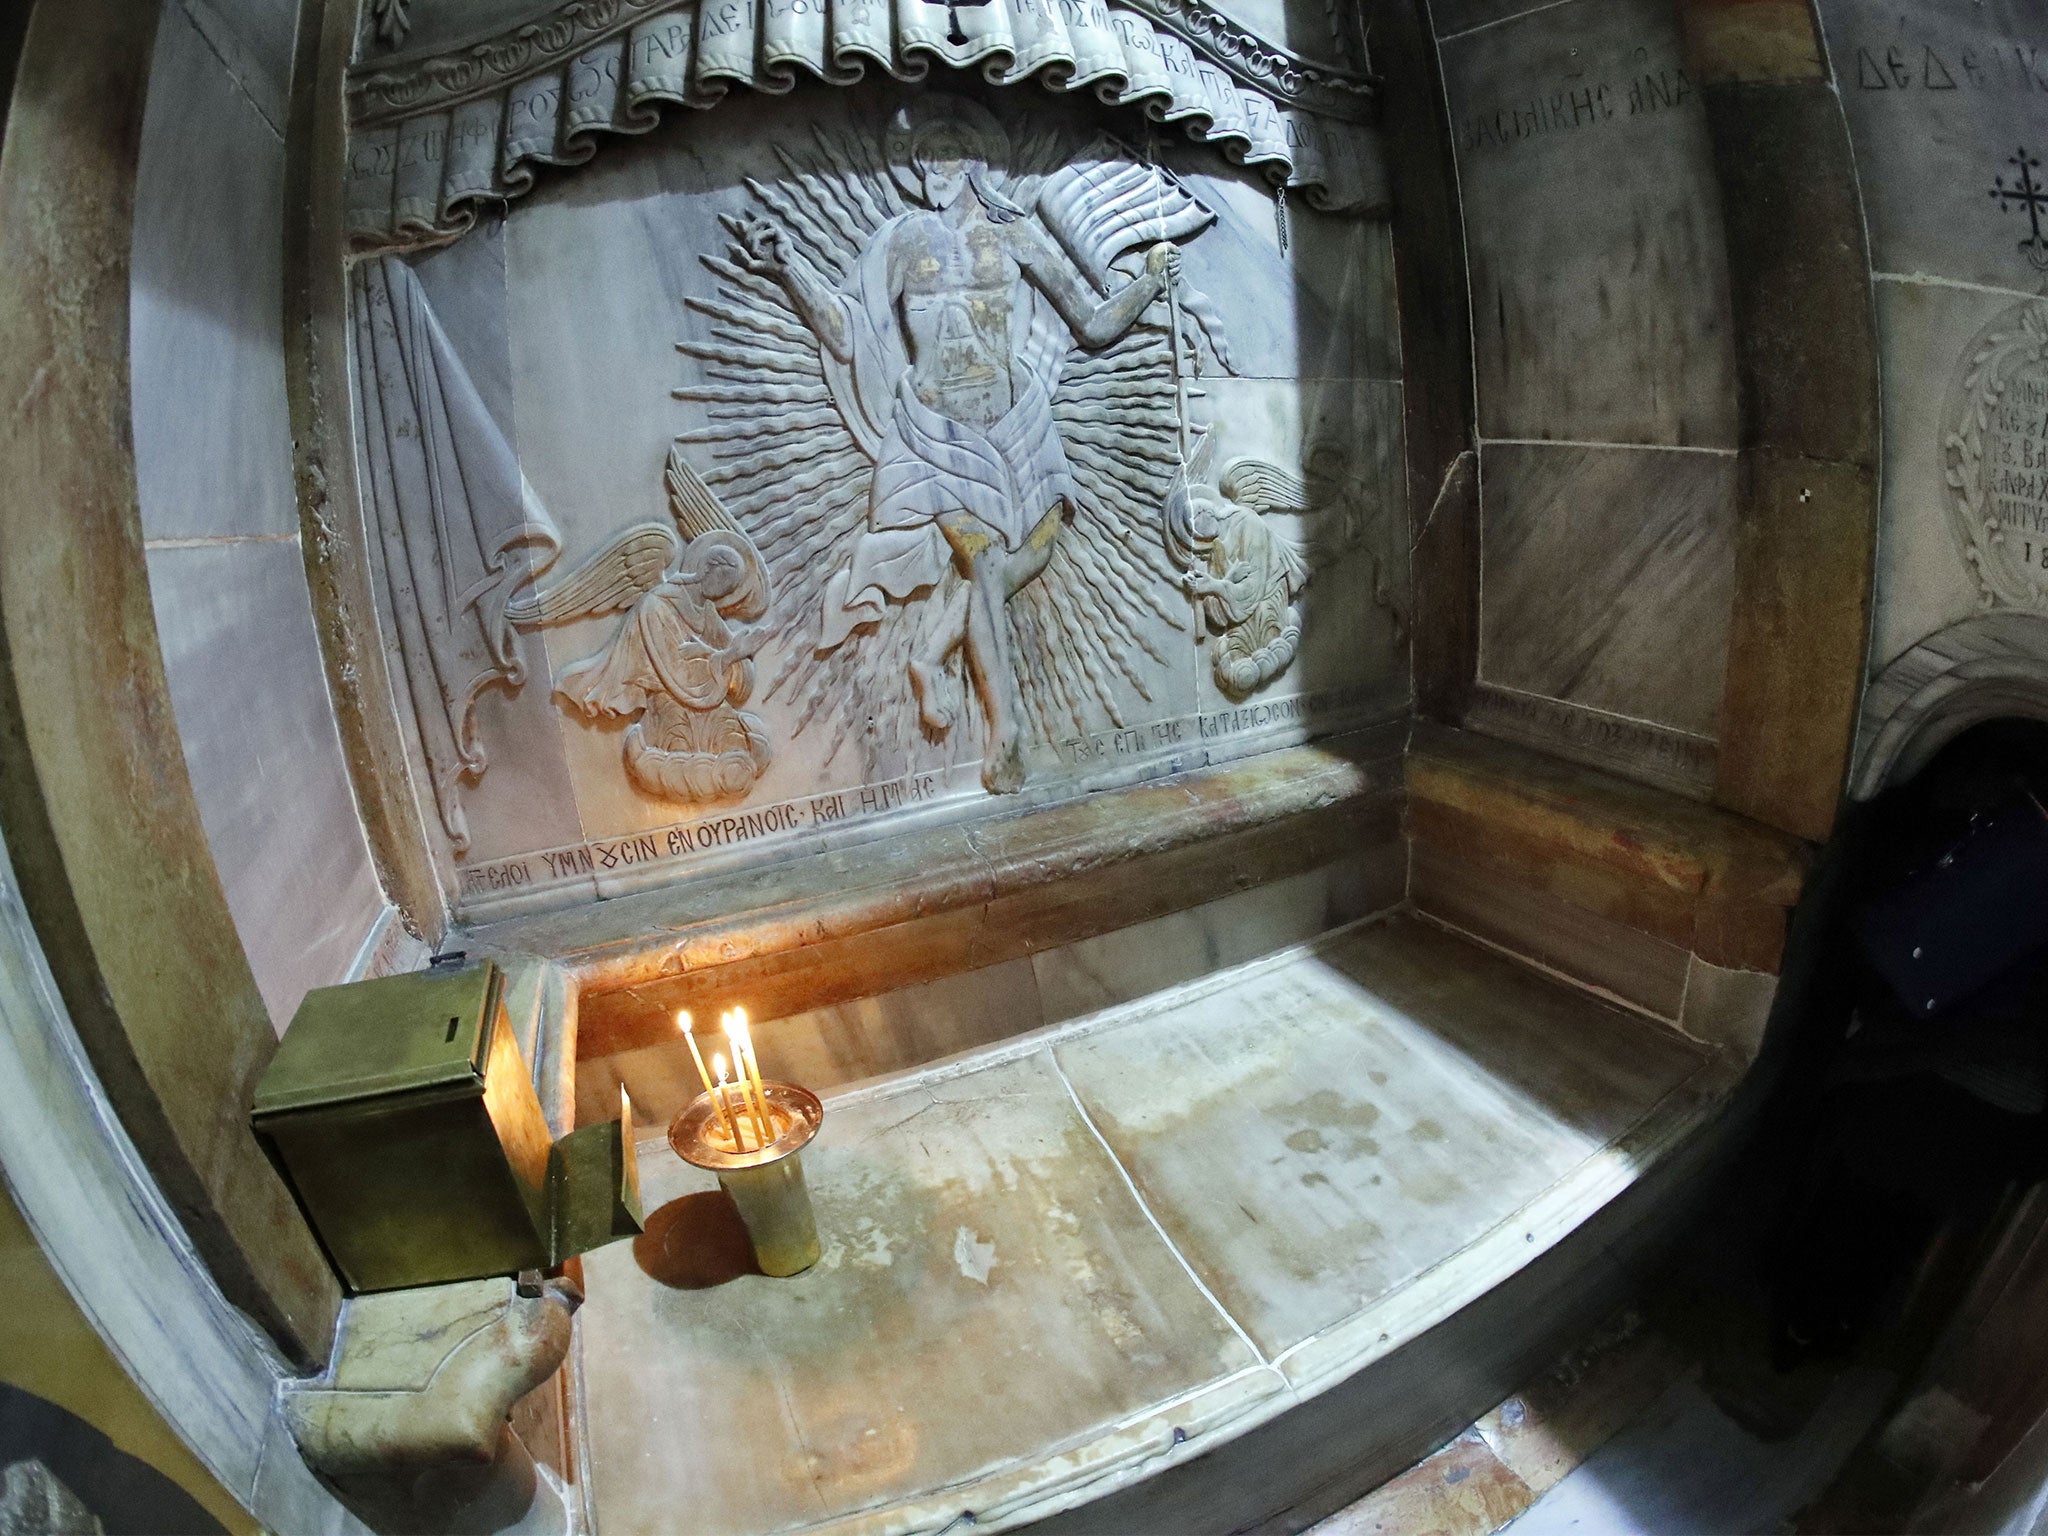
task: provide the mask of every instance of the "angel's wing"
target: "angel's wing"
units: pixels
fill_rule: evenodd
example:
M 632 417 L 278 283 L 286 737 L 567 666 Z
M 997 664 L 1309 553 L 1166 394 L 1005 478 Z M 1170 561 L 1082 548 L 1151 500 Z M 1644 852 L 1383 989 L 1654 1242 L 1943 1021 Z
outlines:
M 642 524 L 628 529 L 569 575 L 545 588 L 536 588 L 518 602 L 506 606 L 505 617 L 519 627 L 554 624 L 621 611 L 659 584 L 683 548 L 676 531 L 661 524 Z
M 1235 461 L 1227 467 L 1218 486 L 1224 496 L 1262 511 L 1306 512 L 1314 509 L 1316 497 L 1307 480 L 1267 461 L 1246 458 Z

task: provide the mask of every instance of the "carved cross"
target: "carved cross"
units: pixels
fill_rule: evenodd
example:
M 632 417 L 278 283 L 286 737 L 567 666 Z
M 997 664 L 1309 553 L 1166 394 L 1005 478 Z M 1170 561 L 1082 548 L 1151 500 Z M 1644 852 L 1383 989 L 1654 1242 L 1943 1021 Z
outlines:
M 2030 217 L 2031 235 L 2017 244 L 2036 270 L 2048 271 L 2048 236 L 2044 236 L 2042 214 L 2048 207 L 2048 186 L 2034 180 L 2032 172 L 2041 166 L 2040 158 L 2030 156 L 2022 146 L 2010 161 L 2017 169 L 2016 185 L 2008 187 L 2002 175 L 1995 178 L 1994 186 L 1989 195 L 2000 204 L 2001 211 L 2010 212 L 2017 207 L 2025 210 Z

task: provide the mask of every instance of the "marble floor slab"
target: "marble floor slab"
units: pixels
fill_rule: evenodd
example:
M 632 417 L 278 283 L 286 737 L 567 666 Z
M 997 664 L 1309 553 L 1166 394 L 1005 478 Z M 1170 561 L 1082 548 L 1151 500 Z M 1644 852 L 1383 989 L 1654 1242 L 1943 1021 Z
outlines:
M 1269 1359 L 1275 1359 L 1469 1245 L 1625 1131 L 1703 1062 L 1704 1048 L 1570 992 L 1516 964 L 1413 920 L 1369 926 L 1292 965 L 1266 970 L 1151 1018 L 1068 1042 L 1055 1052 L 1076 1092 L 1168 1234 Z
M 797 1527 L 986 1475 L 1258 1365 L 1254 1354 L 1153 1227 L 1043 1054 L 832 1110 L 820 1141 L 804 1155 L 826 1253 L 815 1269 L 788 1281 L 749 1275 L 705 1286 L 705 1237 L 691 1207 L 717 1206 L 714 1182 L 663 1150 L 643 1155 L 648 1232 L 587 1259 L 583 1354 L 596 1503 L 606 1536 L 688 1529 L 699 1536 Z
M 648 1232 L 588 1257 L 580 1361 L 596 1519 L 608 1536 L 657 1531 L 889 1533 L 1001 1527 L 1081 1503 L 1240 1434 L 1447 1317 L 1589 1218 L 1707 1114 L 1736 1075 L 1717 1053 L 1408 917 L 1370 922 L 958 1060 L 828 1097 L 825 1128 L 804 1158 L 826 1252 L 816 1269 L 789 1281 L 755 1274 L 729 1203 L 654 1137 L 640 1144 Z

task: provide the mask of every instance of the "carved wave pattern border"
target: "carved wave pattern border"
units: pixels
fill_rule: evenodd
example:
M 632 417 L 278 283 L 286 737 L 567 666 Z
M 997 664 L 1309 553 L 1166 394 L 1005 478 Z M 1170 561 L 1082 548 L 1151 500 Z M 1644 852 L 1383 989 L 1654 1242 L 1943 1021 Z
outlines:
M 741 86 L 768 93 L 788 92 L 807 74 L 829 84 L 854 84 L 874 66 L 903 81 L 923 80 L 934 62 L 979 70 L 997 85 L 1035 80 L 1054 91 L 1092 90 L 1108 103 L 1134 105 L 1330 212 L 1369 214 L 1385 209 L 1386 186 L 1369 79 L 1308 64 L 1253 37 L 1191 0 L 1143 0 L 1149 15 L 1099 0 L 720 0 L 673 8 L 663 0 L 578 0 L 545 20 L 460 52 L 352 74 L 346 206 L 351 241 L 364 250 L 447 236 L 469 227 L 482 203 L 512 199 L 532 189 L 539 165 L 575 166 L 592 158 L 603 134 L 642 134 L 658 124 L 667 105 L 709 108 Z

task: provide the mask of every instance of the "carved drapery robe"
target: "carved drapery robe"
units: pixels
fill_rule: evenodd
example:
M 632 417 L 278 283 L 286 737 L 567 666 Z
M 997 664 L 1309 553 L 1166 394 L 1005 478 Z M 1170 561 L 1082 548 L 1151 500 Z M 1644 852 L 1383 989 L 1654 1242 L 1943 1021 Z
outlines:
M 880 226 L 839 301 L 852 345 L 850 363 L 824 352 L 826 378 L 838 405 L 862 447 L 876 461 L 866 528 L 847 569 L 835 574 L 825 593 L 821 647 L 834 648 L 856 627 L 880 619 L 885 599 L 903 600 L 941 581 L 951 562 L 950 548 L 937 523 L 942 514 L 960 510 L 978 517 L 1015 550 L 1047 510 L 1077 495 L 1050 401 L 1071 335 L 1044 295 L 1022 278 L 1011 370 L 1013 404 L 1001 419 L 984 429 L 949 417 L 918 400 L 911 383 L 911 362 L 891 293 L 889 262 L 893 238 L 909 219 L 929 215 L 909 214 Z

